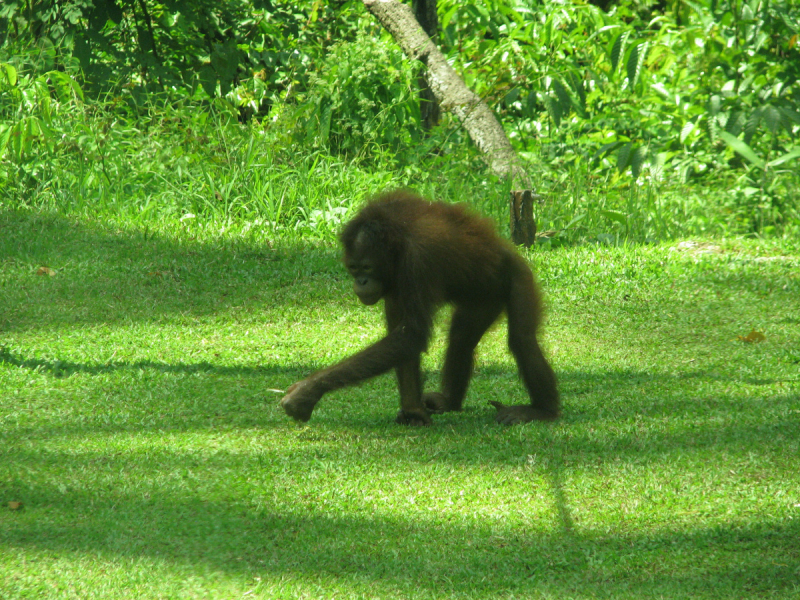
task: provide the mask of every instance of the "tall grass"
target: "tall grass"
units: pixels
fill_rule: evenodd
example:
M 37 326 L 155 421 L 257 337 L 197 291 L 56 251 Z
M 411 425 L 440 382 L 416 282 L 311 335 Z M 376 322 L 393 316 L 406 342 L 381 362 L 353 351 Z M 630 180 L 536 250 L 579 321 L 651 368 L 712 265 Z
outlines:
M 6 178 L 0 186 L 0 207 L 30 208 L 122 222 L 148 228 L 180 227 L 197 231 L 237 231 L 247 238 L 332 240 L 341 223 L 369 196 L 386 188 L 407 187 L 439 200 L 466 202 L 497 221 L 502 231 L 507 230 L 507 199 L 510 185 L 491 176 L 474 150 L 464 145 L 451 154 L 429 155 L 415 164 L 400 165 L 380 147 L 353 157 L 335 155 L 321 147 L 297 145 L 279 122 L 241 125 L 223 103 L 203 107 L 188 101 L 153 99 L 144 106 L 133 106 L 117 97 L 102 104 L 84 102 L 77 96 L 52 103 L 40 133 L 25 130 L 26 142 L 16 147 L 6 144 L 1 172 Z M 551 244 L 594 242 L 616 244 L 626 240 L 644 242 L 700 235 L 722 235 L 742 233 L 725 191 L 728 182 L 720 181 L 715 189 L 685 183 L 667 172 L 635 182 L 626 176 L 599 178 L 582 162 L 557 165 L 539 163 L 534 156 L 530 168 L 543 201 L 535 211 L 543 242 Z M 783 235 L 790 237 L 800 230 L 800 215 L 789 208 Z M 25 111 L 35 116 L 43 104 L 32 103 Z M 2 126 L 9 132 L 14 126 L 7 120 Z

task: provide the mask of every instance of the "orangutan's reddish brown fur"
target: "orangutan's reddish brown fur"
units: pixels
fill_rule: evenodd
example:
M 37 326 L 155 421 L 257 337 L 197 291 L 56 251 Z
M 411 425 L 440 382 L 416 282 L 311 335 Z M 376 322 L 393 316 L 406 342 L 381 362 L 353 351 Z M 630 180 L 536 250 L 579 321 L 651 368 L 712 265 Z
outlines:
M 377 197 L 346 225 L 340 237 L 344 247 L 344 262 L 353 279 L 354 291 L 365 305 L 384 300 L 388 333 L 384 338 L 360 352 L 291 386 L 280 403 L 289 416 L 306 422 L 323 394 L 368 379 L 394 368 L 398 378 L 401 408 L 396 419 L 399 424 L 430 425 L 430 414 L 461 409 L 473 367 L 473 351 L 487 329 L 505 309 L 508 317 L 508 342 L 530 397 L 530 404 L 512 406 L 491 402 L 498 409 L 496 421 L 505 424 L 558 418 L 559 400 L 555 375 L 542 352 L 536 336 L 542 313 L 540 296 L 531 270 L 510 244 L 497 236 L 491 223 L 456 205 L 429 202 L 408 192 L 396 191 Z M 419 356 L 426 350 L 436 309 L 445 302 L 455 305 L 440 392 L 423 393 Z

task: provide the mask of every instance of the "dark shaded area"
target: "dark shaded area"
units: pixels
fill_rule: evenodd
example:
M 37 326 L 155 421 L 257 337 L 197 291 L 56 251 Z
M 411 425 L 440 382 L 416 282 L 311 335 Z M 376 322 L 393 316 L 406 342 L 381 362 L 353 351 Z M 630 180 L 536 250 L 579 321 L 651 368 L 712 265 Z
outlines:
M 349 285 L 338 247 L 276 242 L 273 246 L 252 240 L 202 242 L 187 234 L 178 240 L 142 230 L 127 230 L 53 214 L 0 210 L 0 333 L 125 321 L 152 321 L 182 315 L 188 318 L 208 316 L 227 311 L 238 311 L 243 320 L 258 319 L 266 307 L 295 306 L 298 295 L 319 305 L 356 306 L 357 301 L 348 294 Z M 785 299 L 787 313 L 781 322 L 796 325 L 795 278 L 788 272 L 778 277 L 767 271 L 731 271 L 711 263 L 693 268 L 685 273 L 686 281 L 719 288 L 731 295 L 741 292 Z M 598 301 L 604 305 L 615 305 L 632 315 L 653 313 L 647 299 L 639 300 L 636 286 L 653 286 L 653 273 L 631 274 L 614 270 L 611 265 L 603 275 L 579 263 L 565 277 L 579 280 L 581 288 L 567 291 L 569 298 L 578 297 L 582 303 L 597 303 L 595 288 L 610 276 L 619 278 L 616 290 L 625 294 L 624 303 L 613 294 Z M 550 272 L 546 267 L 541 277 L 546 298 L 552 303 L 559 301 L 561 272 Z M 691 297 L 675 297 L 674 308 L 685 316 L 694 302 Z M 104 300 L 96 310 L 86 311 L 87 298 Z M 41 265 L 56 270 L 53 277 L 36 275 Z M 663 314 L 661 320 L 673 317 Z
M 296 65 L 314 62 L 331 42 L 332 38 L 348 40 L 354 36 L 357 11 L 348 9 L 344 0 L 310 3 L 263 1 L 242 3 L 213 0 L 193 0 L 190 4 L 149 2 L 145 0 L 100 0 L 72 2 L 66 10 L 58 0 L 38 0 L 34 2 L 4 2 L 0 18 L 0 45 L 15 58 L 32 62 L 41 72 L 53 69 L 62 71 L 78 60 L 88 89 L 101 97 L 113 90 L 117 92 L 116 101 L 127 100 L 133 110 L 159 92 L 170 91 L 173 103 L 179 93 L 197 97 L 196 88 L 201 85 L 210 98 L 223 96 L 258 72 L 268 102 L 285 90 L 290 83 L 304 89 L 308 84 L 308 72 Z
M 393 593 L 407 589 L 437 595 L 444 593 L 466 594 L 487 589 L 530 597 L 540 593 L 580 597 L 703 598 L 755 597 L 776 594 L 786 597 L 798 592 L 800 521 L 760 518 L 747 526 L 735 525 L 637 535 L 575 531 L 568 523 L 539 523 L 534 529 L 410 521 L 379 516 L 331 517 L 311 497 L 285 498 L 298 504 L 293 511 L 286 502 L 277 507 L 267 497 L 229 502 L 207 497 L 209 490 L 176 494 L 154 488 L 135 495 L 114 489 L 76 489 L 31 483 L 25 486 L 26 511 L 0 516 L 0 544 L 7 548 L 33 549 L 39 552 L 91 554 L 118 564 L 121 559 L 153 558 L 180 565 L 202 566 L 243 578 L 289 576 L 309 585 L 334 579 L 358 589 L 367 584 L 372 594 Z M 189 486 L 193 472 L 222 468 L 230 475 L 220 487 L 236 484 L 238 462 L 244 476 L 252 476 L 255 461 L 283 460 L 286 467 L 294 467 L 295 459 L 276 457 L 267 449 L 246 459 L 228 455 L 201 462 L 196 457 L 172 455 L 156 451 L 132 460 L 122 456 L 105 456 L 100 463 L 92 457 L 43 454 L 35 462 L 62 464 L 66 471 L 91 468 L 104 473 L 126 473 L 133 469 L 155 469 L 161 473 L 185 474 Z M 558 512 L 568 512 L 566 495 L 554 485 Z M 46 518 L 27 518 L 32 512 Z
M 50 360 L 35 358 L 23 358 L 4 347 L 0 347 L 0 364 L 4 364 L 27 369 L 59 378 L 68 377 L 77 373 L 93 375 L 135 370 L 142 371 L 146 370 L 166 374 L 185 374 L 208 373 L 221 376 L 250 377 L 266 377 L 285 372 L 292 372 L 296 370 L 290 367 L 282 368 L 274 366 L 235 366 L 215 365 L 206 361 L 195 363 L 165 363 L 149 360 L 143 360 L 131 362 L 123 361 L 112 361 L 105 363 L 92 364 L 82 363 L 66 360 Z
M 413 0 L 412 5 L 414 16 L 422 28 L 435 44 L 439 44 L 439 24 L 436 0 Z M 429 130 L 436 126 L 439 122 L 441 111 L 434 94 L 423 75 L 418 78 L 419 92 L 420 115 L 423 126 Z
M 683 457 L 716 448 L 730 455 L 746 456 L 756 446 L 760 453 L 800 454 L 800 401 L 794 392 L 743 402 L 720 393 L 702 397 L 663 397 L 659 389 L 675 389 L 675 376 L 626 370 L 593 373 L 568 371 L 558 374 L 567 399 L 558 435 L 569 439 L 569 446 L 549 450 L 554 490 L 560 490 L 561 466 L 628 462 L 641 465 L 674 454 L 679 447 Z M 23 357 L 6 349 L 0 352 L 0 366 L 7 365 L 59 378 L 76 375 L 103 376 L 121 374 L 125 383 L 104 397 L 109 414 L 81 414 L 34 426 L 9 426 L 0 435 L 0 443 L 13 447 L 14 440 L 89 435 L 99 432 L 201 431 L 252 428 L 294 427 L 277 404 L 281 394 L 269 390 L 286 386 L 314 368 L 310 365 L 282 365 L 271 363 L 254 366 L 214 365 L 206 362 L 166 364 L 155 361 L 117 362 L 90 364 Z M 408 428 L 393 424 L 397 395 L 394 378 L 387 375 L 357 387 L 331 394 L 321 404 L 310 425 L 313 438 L 325 439 L 341 434 L 365 439 L 412 436 Z M 498 379 L 509 380 L 508 388 L 518 387 L 517 394 L 524 395 L 521 382 L 510 368 L 493 366 L 479 369 L 463 412 L 434 415 L 433 426 L 413 433 L 433 441 L 439 450 L 435 459 L 460 464 L 474 464 L 475 433 L 491 426 L 492 435 L 502 436 L 504 428 L 492 425 L 494 409 L 486 401 L 493 398 Z M 488 439 L 486 452 L 480 456 L 481 464 L 504 464 L 534 450 L 523 442 L 499 452 L 492 449 Z M 680 379 L 717 380 L 735 386 L 746 382 L 745 378 L 725 377 L 700 371 L 676 376 Z M 638 420 L 675 421 L 672 427 L 660 430 L 636 425 Z M 536 424 L 531 431 L 549 447 L 549 427 Z M 628 415 L 629 395 L 640 394 L 636 415 Z M 349 449 L 327 450 L 333 460 L 346 459 Z M 400 456 L 397 460 L 426 462 L 431 458 L 423 454 L 416 457 Z M 436 375 L 428 372 L 426 390 L 435 388 Z M 591 390 L 593 402 L 584 402 L 582 390 Z M 319 447 L 310 447 L 308 461 L 319 455 Z M 130 371 L 140 371 L 142 378 L 131 383 Z M 570 524 L 568 513 L 562 513 L 561 520 Z M 7 460 L 13 460 L 13 452 L 4 453 Z M 580 452 L 568 450 L 573 444 Z
M 292 305 L 299 289 L 305 299 L 318 298 L 319 304 L 331 302 L 330 286 L 345 286 L 346 273 L 341 265 L 338 248 L 284 243 L 274 247 L 251 240 L 204 242 L 195 241 L 189 233 L 179 240 L 151 233 L 147 230 L 124 230 L 52 214 L 5 211 L 0 214 L 0 333 L 7 332 L 137 320 L 151 322 L 178 314 L 190 317 L 202 317 L 229 310 L 240 310 L 244 318 L 252 318 L 254 311 L 284 303 Z M 55 270 L 55 276 L 36 275 L 42 266 Z M 91 300 L 94 310 L 86 311 L 87 300 Z M 343 293 L 336 297 L 352 301 Z
M 26 357 L 6 347 L 0 346 L 0 363 L 22 368 L 60 378 L 82 373 L 93 375 L 132 370 L 187 374 L 204 373 L 233 377 L 261 377 L 304 372 L 314 367 L 308 365 L 220 365 L 205 361 L 194 363 L 167 363 L 149 360 L 129 361 L 111 361 L 103 363 L 84 363 L 67 360 Z M 626 369 L 615 369 L 602 373 L 574 371 L 566 371 L 563 375 L 563 383 L 569 387 L 569 395 L 577 399 L 583 394 L 610 394 L 625 388 L 634 388 L 644 385 L 655 388 L 662 387 L 671 387 L 674 380 L 696 380 L 726 382 L 731 384 L 770 385 L 778 383 L 800 383 L 800 379 L 757 379 L 746 376 L 720 374 L 717 370 L 698 370 L 679 373 L 673 376 Z M 517 374 L 509 367 L 489 365 L 481 367 L 477 372 L 478 384 L 481 378 L 496 378 L 500 377 L 517 378 Z M 669 407 L 659 404 L 657 398 L 650 397 L 642 399 L 643 407 L 654 401 L 653 406 L 675 409 L 681 404 L 671 400 Z M 427 373 L 425 379 L 429 382 L 435 379 L 435 373 Z M 696 402 L 692 401 L 684 409 L 690 409 Z

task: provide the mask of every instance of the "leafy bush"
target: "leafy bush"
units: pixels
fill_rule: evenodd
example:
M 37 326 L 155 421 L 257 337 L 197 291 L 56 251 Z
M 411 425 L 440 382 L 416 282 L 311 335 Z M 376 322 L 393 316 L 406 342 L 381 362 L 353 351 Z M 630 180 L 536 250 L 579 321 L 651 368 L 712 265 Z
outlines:
M 40 75 L 22 74 L 11 63 L 0 63 L 0 190 L 14 180 L 36 180 L 40 174 L 39 169 L 40 165 L 33 157 L 42 149 L 47 154 L 52 154 L 61 150 L 65 144 L 66 132 L 61 130 L 58 116 L 79 104 L 83 98 L 82 90 L 73 78 L 61 71 L 48 71 Z
M 45 0 L 4 4 L 0 16 L 0 202 L 82 212 L 122 213 L 144 221 L 175 219 L 188 229 L 213 220 L 278 235 L 302 232 L 329 238 L 358 198 L 381 187 L 411 186 L 430 196 L 472 202 L 504 224 L 507 185 L 491 178 L 457 123 L 445 114 L 440 127 L 428 132 L 420 127 L 416 89 L 419 72 L 357 2 L 210 0 L 157 3 L 150 0 Z M 646 241 L 683 235 L 739 233 L 789 235 L 800 233 L 800 83 L 799 6 L 791 0 L 668 2 L 665 9 L 649 0 L 621 0 L 606 12 L 581 0 L 439 0 L 443 49 L 471 86 L 496 109 L 517 149 L 526 158 L 545 203 L 537 208 L 537 220 L 549 243 Z
M 299 120 L 297 129 L 306 142 L 319 142 L 337 152 L 359 154 L 371 147 L 378 146 L 395 153 L 418 144 L 422 134 L 415 84 L 418 73 L 397 47 L 381 42 L 375 31 L 363 31 L 354 42 L 342 42 L 332 46 L 319 71 L 310 75 L 308 90 L 295 117 Z
M 590 163 L 592 172 L 614 184 L 629 181 L 619 175 L 627 172 L 634 181 L 645 175 L 649 185 L 661 185 L 669 171 L 678 172 L 683 181 L 708 179 L 713 174 L 715 183 L 725 182 L 732 190 L 721 200 L 732 213 L 731 224 L 737 231 L 772 231 L 797 218 L 800 205 L 797 138 L 800 131 L 800 43 L 800 6 L 790 0 L 735 2 L 670 3 L 672 9 L 658 15 L 638 2 L 621 2 L 608 13 L 582 2 L 544 2 L 538 6 L 517 2 L 460 2 L 442 0 L 443 39 L 450 49 L 450 58 L 465 72 L 469 83 L 498 106 L 514 143 L 537 159 L 574 171 L 579 163 Z
M 257 112 L 267 113 L 271 103 L 287 94 L 294 87 L 305 85 L 308 70 L 334 39 L 347 38 L 354 26 L 353 12 L 333 4 L 312 1 L 172 0 L 165 2 L 134 0 L 44 0 L 8 3 L 0 12 L 0 55 L 14 56 L 42 48 L 53 49 L 53 64 L 64 64 L 74 57 L 79 63 L 85 80 L 97 92 L 126 90 L 143 103 L 143 94 L 181 89 L 190 95 L 199 90 L 209 98 L 226 97 L 242 110 L 243 119 Z

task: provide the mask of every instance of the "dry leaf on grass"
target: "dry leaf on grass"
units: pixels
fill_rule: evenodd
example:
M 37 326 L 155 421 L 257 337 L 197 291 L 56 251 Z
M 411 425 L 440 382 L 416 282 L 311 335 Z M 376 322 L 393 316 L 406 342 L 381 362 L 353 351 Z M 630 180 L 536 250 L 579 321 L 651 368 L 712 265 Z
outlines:
M 753 330 L 745 336 L 737 336 L 738 340 L 747 343 L 758 343 L 762 342 L 766 340 L 766 336 L 762 333 L 755 330 Z

